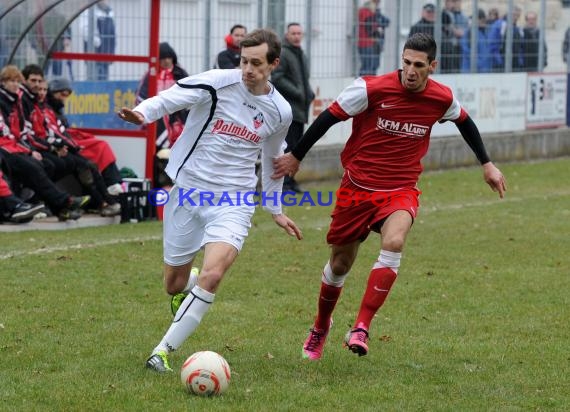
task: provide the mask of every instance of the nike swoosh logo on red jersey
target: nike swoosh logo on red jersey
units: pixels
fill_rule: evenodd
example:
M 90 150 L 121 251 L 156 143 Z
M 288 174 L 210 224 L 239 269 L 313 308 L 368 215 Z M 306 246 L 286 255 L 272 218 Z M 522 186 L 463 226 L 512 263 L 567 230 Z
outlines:
M 391 104 L 381 103 L 381 106 L 380 107 L 384 109 L 385 108 L 390 108 L 396 106 L 396 104 Z

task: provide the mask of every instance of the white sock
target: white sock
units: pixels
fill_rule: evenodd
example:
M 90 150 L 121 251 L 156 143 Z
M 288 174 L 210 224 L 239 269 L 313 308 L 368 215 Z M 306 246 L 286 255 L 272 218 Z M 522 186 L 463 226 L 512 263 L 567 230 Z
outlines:
M 192 267 L 187 284 L 182 292 L 182 293 L 187 294 L 191 293 L 190 292 L 197 283 L 198 282 L 199 270 L 197 267 Z
M 328 261 L 323 270 L 322 277 L 322 282 L 328 285 L 339 288 L 339 287 L 343 287 L 345 280 L 348 275 L 348 273 L 341 275 L 335 275 L 332 270 Z
M 157 347 L 154 349 L 153 354 L 159 351 L 165 351 L 169 353 L 179 348 L 182 344 L 200 323 L 203 317 L 210 307 L 213 302 L 215 295 L 195 285 L 178 310 L 170 327 Z
M 387 267 L 392 269 L 397 275 L 400 264 L 402 253 L 398 252 L 387 251 L 382 249 L 378 258 L 377 262 L 373 265 L 373 269 L 375 269 L 383 267 Z

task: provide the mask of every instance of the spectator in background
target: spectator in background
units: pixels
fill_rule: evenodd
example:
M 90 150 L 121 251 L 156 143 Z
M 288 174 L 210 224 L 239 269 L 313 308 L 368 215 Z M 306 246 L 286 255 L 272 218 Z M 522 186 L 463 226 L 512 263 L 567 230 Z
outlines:
M 476 71 L 479 73 L 487 73 L 492 71 L 492 63 L 490 47 L 487 29 L 487 19 L 484 10 L 479 9 L 477 23 L 473 19 L 473 24 L 479 24 L 478 25 L 477 38 L 476 42 L 477 46 L 477 52 L 476 57 L 477 61 L 476 66 Z M 461 44 L 462 48 L 462 72 L 467 73 L 471 72 L 471 28 L 464 33 Z
M 246 34 L 247 32 L 246 27 L 240 24 L 236 24 L 231 29 L 229 34 L 225 38 L 227 48 L 218 54 L 214 68 L 225 69 L 232 69 L 239 68 L 240 64 L 240 43 Z
M 41 203 L 33 205 L 25 202 L 14 194 L 5 178 L 1 169 L 0 170 L 0 222 L 23 223 L 31 221 L 35 215 L 41 211 L 45 206 Z M 2 158 L 0 154 L 0 166 L 1 164 Z
M 461 0 L 445 0 L 445 6 L 442 12 L 442 42 L 440 68 L 440 73 L 455 73 L 460 72 L 462 55 L 461 46 L 461 40 L 468 28 L 468 19 L 461 11 Z
M 44 166 L 42 155 L 31 148 L 27 142 L 27 137 L 32 132 L 30 127 L 25 124 L 24 117 L 19 95 L 19 87 L 24 77 L 15 65 L 7 65 L 0 72 L 0 153 L 10 172 L 10 177 L 19 184 L 34 191 L 37 198 L 45 202 L 53 214 L 57 215 L 59 220 L 64 221 L 69 219 L 76 220 L 81 217 L 80 209 L 90 201 L 90 196 L 74 197 L 65 192 L 61 191 L 49 177 Z
M 60 122 L 54 109 L 46 102 L 48 93 L 47 82 L 41 81 L 36 90 L 37 97 L 31 117 L 31 121 L 36 141 L 41 141 L 46 146 L 50 156 L 57 155 L 61 159 L 65 159 L 73 164 L 73 172 L 81 186 L 83 191 L 91 196 L 91 200 L 85 209 L 91 209 L 104 216 L 110 217 L 120 214 L 121 208 L 117 198 L 109 193 L 106 183 L 99 170 L 97 164 L 84 156 L 85 151 L 67 132 L 65 126 Z M 69 84 L 68 79 L 60 77 L 52 80 L 50 84 L 55 85 L 55 90 L 59 84 Z M 64 91 L 67 96 L 71 93 L 70 85 Z M 63 93 L 59 91 L 55 93 Z
M 35 64 L 28 64 L 22 69 L 23 81 L 20 85 L 20 94 L 24 118 L 29 120 L 30 115 L 34 108 L 34 102 L 36 98 L 38 85 L 44 80 L 44 72 L 41 67 Z
M 64 113 L 65 103 L 67 99 L 73 91 L 69 80 L 62 78 L 52 79 L 49 85 L 49 94 L 45 83 L 39 85 L 38 93 L 39 109 L 43 112 L 43 116 L 45 121 L 45 127 L 52 130 L 60 132 L 68 143 L 68 147 L 78 147 L 80 155 L 94 163 L 102 177 L 108 193 L 112 196 L 117 196 L 123 192 L 121 175 L 116 164 L 116 157 L 110 145 L 104 140 L 98 138 L 92 134 L 70 127 L 68 120 Z
M 76 176 L 82 185 L 89 186 L 92 182 L 92 176 L 88 169 L 80 169 L 78 165 L 71 156 L 67 156 L 67 151 L 60 150 L 40 136 L 34 128 L 33 118 L 40 117 L 43 121 L 43 116 L 36 111 L 37 105 L 37 95 L 39 86 L 44 80 L 44 72 L 40 66 L 33 64 L 29 64 L 21 71 L 24 79 L 20 87 L 20 100 L 25 128 L 30 131 L 26 135 L 25 140 L 31 149 L 41 154 L 42 160 L 49 177 L 55 182 L 71 174 Z
M 497 20 L 489 29 L 489 36 L 493 66 L 493 71 L 502 73 L 505 69 L 505 43 L 508 21 L 507 14 L 501 19 Z M 512 71 L 524 71 L 524 59 L 523 46 L 524 34 L 522 29 L 516 25 L 519 19 L 522 11 L 520 7 L 514 6 L 512 11 L 513 33 L 512 56 Z
M 453 22 L 457 30 L 456 37 L 460 38 L 468 29 L 470 24 L 469 19 L 462 11 L 462 4 L 461 0 L 446 0 L 451 2 L 450 10 L 453 16 Z
M 45 163 L 49 164 L 51 173 L 47 173 L 54 182 L 68 175 L 75 176 L 85 194 L 90 195 L 91 199 L 86 208 L 99 210 L 103 216 L 113 216 L 120 213 L 120 206 L 116 200 L 108 194 L 104 181 L 95 164 L 89 161 L 80 153 L 81 147 L 65 134 L 58 125 L 56 115 L 44 102 L 47 91 L 43 92 L 46 86 L 42 70 L 39 66 L 31 64 L 25 67 L 22 71 L 24 82 L 20 85 L 22 105 L 25 121 L 30 123 L 31 131 L 27 136 L 27 143 L 36 151 L 40 153 Z M 70 84 L 68 78 L 57 78 L 51 81 L 55 84 L 62 83 L 66 85 Z
M 271 81 L 291 106 L 293 114 L 293 120 L 286 135 L 287 151 L 297 144 L 303 134 L 304 126 L 308 121 L 309 107 L 315 96 L 309 82 L 310 74 L 310 66 L 307 57 L 300 46 L 304 35 L 302 27 L 299 23 L 289 23 L 283 40 L 279 64 L 272 74 Z M 283 191 L 292 191 L 298 193 L 304 192 L 293 177 L 286 176 L 284 180 Z
M 380 0 L 373 0 L 371 1 L 366 1 L 358 11 L 358 50 L 360 58 L 360 66 L 359 75 L 376 75 L 380 62 L 380 56 L 383 46 L 385 29 L 389 24 L 389 19 L 381 14 L 380 9 Z
M 525 27 L 523 28 L 524 38 L 523 49 L 524 47 L 524 70 L 530 72 L 536 72 L 542 69 L 539 64 L 540 29 L 538 27 L 538 17 L 537 13 L 533 11 L 528 11 L 525 16 Z M 542 70 L 547 66 L 547 48 L 546 41 L 544 41 L 543 46 L 544 50 Z
M 499 12 L 497 8 L 490 8 L 487 14 L 487 26 L 489 27 L 499 19 Z
M 562 60 L 564 60 L 564 63 L 569 64 L 570 62 L 570 27 L 566 28 L 566 33 L 564 33 L 564 40 L 562 43 Z
M 385 40 L 385 30 L 389 27 L 390 23 L 390 19 L 381 12 L 380 4 L 378 4 L 376 10 L 376 20 L 378 24 L 378 40 L 379 58 L 380 60 L 380 55 L 384 48 Z
M 81 19 L 81 23 L 84 39 L 85 51 L 92 52 L 103 54 L 115 54 L 116 46 L 116 34 L 114 17 L 114 13 L 110 5 L 108 0 L 102 0 L 93 7 L 93 21 L 91 25 L 89 20 L 90 10 L 83 13 Z M 95 69 L 94 80 L 108 80 L 109 76 L 109 67 L 112 62 L 104 61 L 99 61 L 94 64 Z M 89 47 L 91 40 L 93 48 L 91 51 Z M 93 31 L 91 34 L 91 26 Z
M 169 154 L 169 149 L 177 139 L 182 131 L 188 114 L 188 110 L 184 109 L 168 115 L 166 115 L 157 121 L 157 133 L 155 141 L 156 147 L 156 155 L 154 169 L 154 181 L 156 185 L 161 187 L 168 186 L 172 183 L 164 171 Z M 188 73 L 178 63 L 177 55 L 174 49 L 170 46 L 168 42 L 161 42 L 159 48 L 159 70 L 157 78 L 157 92 L 165 90 L 169 88 L 179 80 L 188 77 Z M 148 89 L 149 73 L 147 72 L 141 81 L 136 93 L 136 100 L 137 104 L 150 97 L 148 94 Z
M 422 7 L 421 18 L 410 28 L 409 37 L 417 33 L 423 33 L 428 34 L 433 37 L 434 36 L 435 14 L 436 7 L 434 3 L 428 2 Z

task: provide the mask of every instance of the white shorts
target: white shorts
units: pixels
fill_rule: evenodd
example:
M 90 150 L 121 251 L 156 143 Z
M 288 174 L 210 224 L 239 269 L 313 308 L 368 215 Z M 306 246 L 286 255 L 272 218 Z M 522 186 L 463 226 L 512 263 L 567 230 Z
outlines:
M 215 198 L 210 201 L 203 201 L 198 190 L 194 192 L 187 198 L 183 195 L 189 191 L 175 186 L 171 189 L 169 199 L 164 208 L 163 235 L 164 263 L 173 266 L 181 266 L 190 262 L 207 243 L 216 242 L 225 242 L 235 247 L 240 252 L 251 225 L 251 219 L 255 210 L 255 206 L 230 204 L 226 201 L 221 203 L 219 198 Z M 181 203 L 179 199 L 181 189 L 183 194 Z

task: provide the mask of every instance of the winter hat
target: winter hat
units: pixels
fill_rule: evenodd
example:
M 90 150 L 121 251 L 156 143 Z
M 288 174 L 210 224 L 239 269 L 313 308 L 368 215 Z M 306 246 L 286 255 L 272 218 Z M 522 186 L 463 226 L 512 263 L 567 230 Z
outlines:
M 62 77 L 58 77 L 53 79 L 49 82 L 49 90 L 52 92 L 67 91 L 70 93 L 74 92 L 73 91 L 71 86 L 71 82 L 66 78 Z
M 177 64 L 177 55 L 173 48 L 170 46 L 168 42 L 161 42 L 159 46 L 159 59 L 170 58 L 172 58 L 174 66 L 175 65 Z

